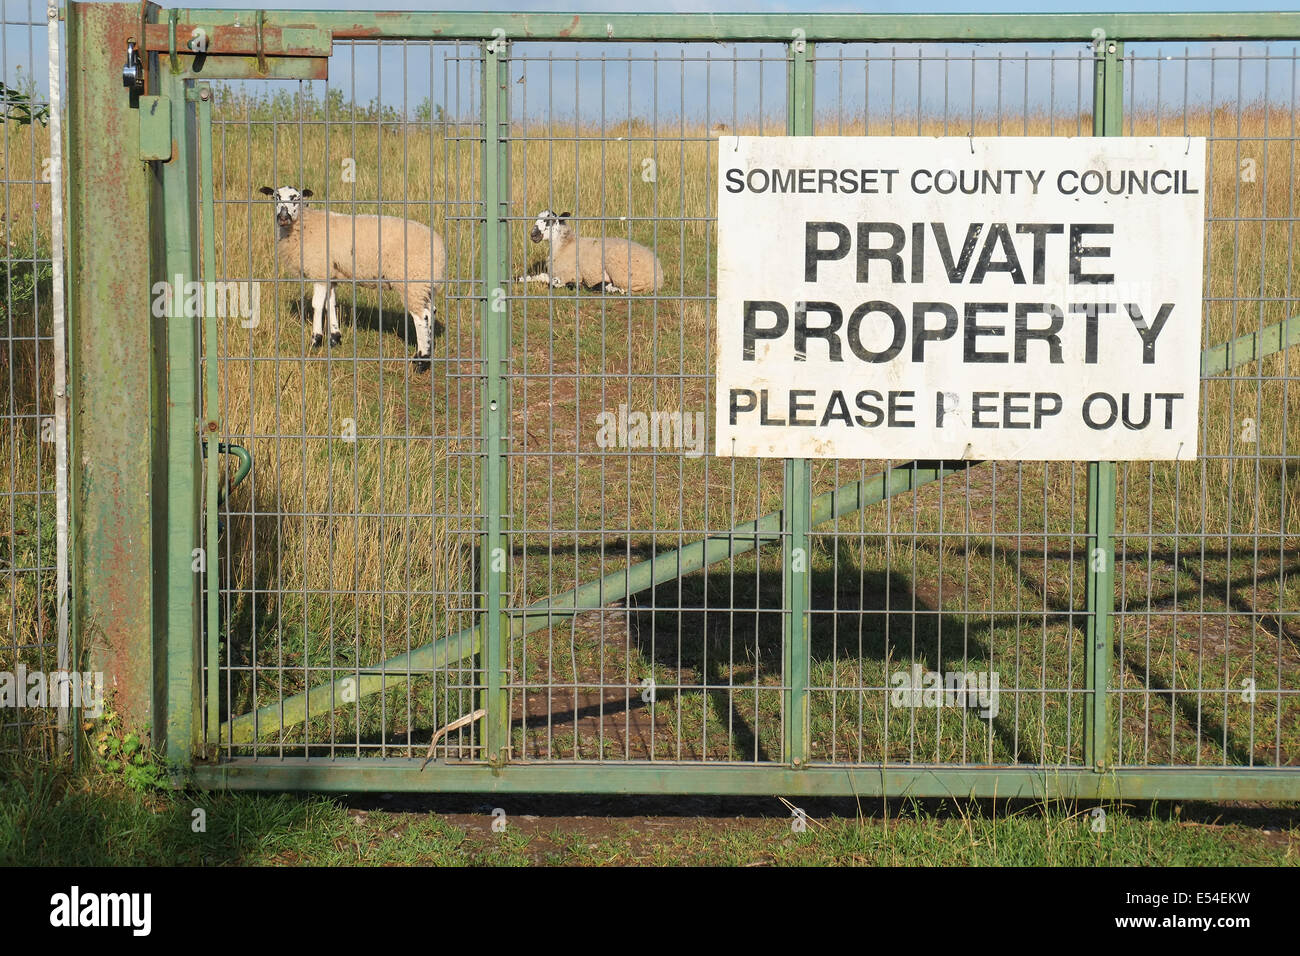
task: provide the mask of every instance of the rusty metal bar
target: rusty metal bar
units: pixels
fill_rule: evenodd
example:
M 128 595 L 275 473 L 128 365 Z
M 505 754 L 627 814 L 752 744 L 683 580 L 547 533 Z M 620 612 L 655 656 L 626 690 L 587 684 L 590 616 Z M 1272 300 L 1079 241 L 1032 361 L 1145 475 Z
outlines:
M 254 24 L 238 25 L 229 23 L 205 26 L 179 19 L 174 26 L 177 40 L 176 54 L 187 56 L 256 56 L 261 53 L 269 57 L 329 57 L 334 50 L 330 30 L 311 27 L 291 27 L 265 26 L 261 32 L 262 47 L 258 46 L 259 31 Z M 150 24 L 145 27 L 144 50 L 152 52 L 169 52 L 169 24 Z
M 139 117 L 119 79 L 127 40 L 138 32 L 141 7 L 135 4 L 69 4 L 67 18 L 68 74 L 68 319 L 71 360 L 72 447 L 78 455 L 71 477 L 74 642 L 115 693 L 115 708 L 128 726 L 149 726 L 154 714 L 151 642 L 158 609 L 151 559 L 157 545 L 151 513 L 154 452 L 162 447 L 149 397 L 157 393 L 147 295 L 150 285 L 152 171 L 136 157 L 131 146 L 139 141 Z

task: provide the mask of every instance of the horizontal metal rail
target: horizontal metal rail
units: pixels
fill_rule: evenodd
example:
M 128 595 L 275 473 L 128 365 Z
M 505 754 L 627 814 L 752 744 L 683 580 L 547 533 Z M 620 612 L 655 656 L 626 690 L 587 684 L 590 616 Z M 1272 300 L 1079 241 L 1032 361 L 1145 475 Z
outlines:
M 1203 41 L 1300 39 L 1300 12 L 1208 13 L 975 14 L 962 16 L 929 14 L 669 14 L 647 13 L 617 14 L 570 13 L 266 11 L 264 28 L 280 30 L 332 29 L 334 39 L 484 39 L 503 34 L 510 40 L 578 41 L 789 42 L 797 29 L 808 42 L 916 41 L 961 43 L 990 41 L 1093 42 L 1097 30 L 1128 41 L 1161 40 Z M 191 9 L 184 11 L 182 27 L 205 27 L 255 21 L 260 10 Z
M 1231 775 L 1205 768 L 1162 768 L 1095 773 L 1090 769 L 907 767 L 860 768 L 810 765 L 802 769 L 747 764 L 698 766 L 683 774 L 681 766 L 602 763 L 598 769 L 583 764 L 511 765 L 508 772 L 485 766 L 457 766 L 454 773 L 420 773 L 420 759 L 379 761 L 362 759 L 311 760 L 294 758 L 268 762 L 195 766 L 193 780 L 200 786 L 227 789 L 350 791 L 361 790 L 525 793 L 538 792 L 678 794 L 788 795 L 874 797 L 901 794 L 917 797 L 995 797 L 1003 799 L 1156 799 L 1176 794 L 1181 799 L 1248 799 L 1272 801 L 1293 799 L 1300 784 L 1300 771 L 1294 768 L 1234 769 Z

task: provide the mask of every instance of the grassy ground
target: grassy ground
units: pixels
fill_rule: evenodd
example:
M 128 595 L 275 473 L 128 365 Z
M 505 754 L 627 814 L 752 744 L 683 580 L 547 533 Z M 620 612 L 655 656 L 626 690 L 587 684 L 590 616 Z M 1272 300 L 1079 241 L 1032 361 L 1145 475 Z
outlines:
M 596 866 L 623 865 L 1164 866 L 1296 865 L 1300 860 L 1300 813 L 1294 809 L 1166 803 L 1134 805 L 923 801 L 864 802 L 806 801 L 803 832 L 794 832 L 792 810 L 780 799 L 664 798 L 509 798 L 487 804 L 481 796 L 331 798 L 292 795 L 140 793 L 110 774 L 63 775 L 30 763 L 0 771 L 0 865 L 222 865 L 325 866 L 373 865 Z M 493 822 L 502 818 L 506 829 L 494 832 Z
M 471 625 L 478 596 L 479 175 L 476 128 L 253 116 L 226 102 L 215 132 L 218 276 L 260 288 L 258 322 L 223 319 L 215 344 L 224 436 L 253 451 L 255 475 L 232 495 L 221 540 L 223 715 L 241 714 Z M 580 231 L 628 237 L 656 247 L 668 280 L 656 298 L 511 289 L 511 601 L 519 607 L 781 506 L 781 464 L 599 448 L 597 414 L 612 410 L 712 412 L 715 141 L 707 127 L 636 121 L 605 130 L 556 124 L 512 129 L 510 260 L 512 275 L 540 255 L 525 234 L 539 208 L 574 211 Z M 1086 474 L 1082 464 L 1005 463 L 971 470 L 823 526 L 812 542 L 812 749 L 818 761 L 1070 764 L 1082 759 Z M 1120 466 L 1114 733 L 1121 764 L 1293 765 L 1300 761 L 1300 583 L 1298 557 L 1300 401 L 1294 354 L 1271 358 L 1204 384 L 1201 460 Z M 781 560 L 769 545 L 592 615 L 564 619 L 511 643 L 509 662 L 516 758 L 781 760 Z M 1206 346 L 1286 317 L 1300 276 L 1291 241 L 1295 163 L 1289 113 L 1250 107 L 1188 113 L 1186 132 L 1215 135 L 1209 167 Z M 413 329 L 393 294 L 340 286 L 341 346 L 311 349 L 300 285 L 275 261 L 270 208 L 256 188 L 289 183 L 310 186 L 335 212 L 387 212 L 431 223 L 447 240 L 451 281 L 440 298 L 432 375 L 412 371 Z M 390 690 L 263 739 L 262 753 L 422 754 L 432 730 L 471 710 L 481 676 L 468 661 L 402 680 Z M 903 709 L 890 703 L 891 679 L 916 664 L 927 670 L 998 671 L 1002 694 L 997 718 L 984 721 L 967 708 Z M 0 433 L 2 493 L 31 486 L 39 441 L 30 421 Z M 886 462 L 816 462 L 815 492 L 875 474 Z M 0 598 L 12 634 L 27 634 L 46 603 L 10 590 Z M 12 408 L 49 386 L 17 345 Z M 472 726 L 446 738 L 440 757 L 474 758 L 478 739 Z M 821 120 L 823 132 L 889 132 L 855 117 Z M 14 509 L 4 542 L 28 542 L 33 519 Z M 1031 116 L 1015 133 L 1045 135 L 1049 119 Z M 1132 133 L 1154 133 L 1155 117 L 1135 116 Z M 1243 156 L 1267 173 L 1242 182 Z M 994 133 L 993 121 L 975 122 L 974 134 Z M 41 226 L 16 241 L 41 243 Z M 15 188 L 10 202 L 38 201 Z

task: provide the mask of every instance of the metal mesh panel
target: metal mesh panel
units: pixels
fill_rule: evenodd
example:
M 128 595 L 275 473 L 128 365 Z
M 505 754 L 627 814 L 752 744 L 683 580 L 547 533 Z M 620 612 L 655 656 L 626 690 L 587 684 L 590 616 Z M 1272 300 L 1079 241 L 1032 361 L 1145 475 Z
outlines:
M 1131 463 L 1122 468 L 1116 545 L 1118 580 L 1116 678 L 1118 759 L 1121 765 L 1293 766 L 1300 762 L 1300 742 L 1294 737 L 1300 710 L 1300 592 L 1296 576 L 1296 507 L 1300 502 L 1295 465 L 1300 407 L 1294 349 L 1202 380 L 1200 458 L 1181 465 Z M 1289 44 L 1133 46 L 1126 59 L 1126 134 L 1206 136 L 1208 140 L 1203 344 L 1208 348 L 1283 321 L 1297 313 L 1294 289 L 1300 276 L 1294 252 L 1297 78 L 1296 47 Z
M 483 183 L 483 57 L 477 44 L 338 41 L 328 84 L 305 84 L 270 99 L 223 89 L 215 105 L 217 278 L 260 288 L 259 321 L 224 321 L 207 354 L 218 362 L 223 439 L 249 447 L 256 467 L 221 510 L 221 717 L 257 720 L 226 752 L 231 757 L 422 756 L 436 730 L 469 716 L 433 750 L 446 761 L 487 760 L 476 712 L 489 686 L 481 650 L 489 576 L 503 572 L 508 758 L 525 763 L 789 764 L 788 541 L 779 513 L 790 492 L 781 462 L 712 456 L 718 135 L 786 135 L 791 121 L 786 44 L 512 43 L 506 56 L 508 169 L 497 188 Z M 1087 463 L 946 463 L 871 461 L 816 461 L 812 465 L 807 760 L 818 765 L 1087 768 L 1093 690 L 1084 650 L 1091 569 Z M 1295 765 L 1300 591 L 1296 590 L 1295 355 L 1285 350 L 1262 361 L 1203 371 L 1201 455 L 1196 461 L 1118 466 L 1109 756 L 1117 767 Z M 1205 350 L 1294 315 L 1295 49 L 1279 43 L 1239 48 L 1130 44 L 1123 54 L 1124 135 L 1208 136 Z M 816 135 L 1092 136 L 1095 54 L 1082 44 L 819 44 L 812 53 Z M 397 300 L 361 275 L 338 282 L 341 343 L 311 344 L 311 294 L 273 244 L 273 204 L 255 193 L 259 185 L 312 187 L 314 207 L 344 214 L 383 212 L 434 226 L 446 240 L 448 282 L 439 294 L 431 373 L 413 368 L 414 331 Z M 485 555 L 483 376 L 490 376 L 481 318 L 498 301 L 509 306 L 507 488 L 500 508 L 508 554 Z M 580 236 L 644 244 L 663 266 L 658 289 L 626 295 L 611 276 L 562 276 L 541 233 L 563 217 Z M 509 288 L 485 288 L 482 257 L 488 193 L 507 197 Z M 377 76 L 375 103 L 359 107 L 355 79 Z M 850 488 L 865 507 L 840 508 Z
M 1 14 L 0 73 L 4 86 L 0 112 L 3 206 L 0 210 L 0 398 L 0 669 L 9 679 L 0 713 L 0 751 L 48 752 L 54 745 L 55 710 L 47 704 L 27 707 L 28 682 L 18 680 L 27 672 L 49 674 L 57 666 L 54 351 L 51 299 L 52 275 L 49 166 L 49 106 L 46 82 L 48 32 L 45 3 L 6 3 Z
M 254 470 L 220 510 L 222 718 L 275 704 L 293 694 L 315 695 L 314 713 L 328 700 L 324 715 L 290 727 L 274 712 L 259 722 L 256 743 L 238 752 L 282 756 L 413 756 L 435 729 L 472 710 L 478 679 L 472 660 L 391 668 L 378 694 L 362 694 L 363 668 L 405 653 L 445 633 L 472 628 L 479 597 L 475 550 L 480 517 L 478 503 L 478 236 L 483 212 L 477 189 L 480 135 L 478 45 L 396 43 L 382 59 L 375 43 L 336 44 L 329 84 L 303 84 L 270 92 L 232 87 L 218 92 L 214 109 L 217 281 L 249 284 L 257 314 L 225 318 L 215 345 L 223 436 L 252 453 Z M 402 219 L 429 225 L 445 239 L 447 283 L 436 288 L 432 373 L 415 370 L 416 332 L 402 305 L 402 283 L 384 293 L 361 259 L 326 251 L 347 266 L 335 292 L 342 330 L 339 344 L 311 343 L 312 277 L 276 244 L 275 203 L 256 192 L 263 185 L 313 189 L 310 208 L 333 214 L 384 215 L 378 241 L 394 242 Z M 444 738 L 439 755 L 461 760 L 477 753 L 473 727 Z M 403 256 L 411 277 L 433 274 L 433 251 L 411 240 Z M 357 102 L 356 76 L 375 78 L 379 92 L 370 106 Z M 353 242 L 350 228 L 328 238 Z
M 783 134 L 786 124 L 784 49 L 754 44 L 723 52 L 703 45 L 593 55 L 591 50 L 518 43 L 512 55 L 516 227 L 511 274 L 536 273 L 539 246 L 524 240 L 540 211 L 571 212 L 579 236 L 632 240 L 654 250 L 664 270 L 663 286 L 653 295 L 604 295 L 585 289 L 530 284 L 517 291 L 512 388 L 515 422 L 511 455 L 516 521 L 515 610 L 630 568 L 649 582 L 652 557 L 716 534 L 738 555 L 636 594 L 630 601 L 596 598 L 608 610 L 581 615 L 555 615 L 511 645 L 513 755 L 524 760 L 590 759 L 761 762 L 783 759 L 781 655 L 772 656 L 771 637 L 781 633 L 779 549 L 759 552 L 731 529 L 781 505 L 781 463 L 713 459 L 710 439 L 716 216 L 714 176 L 718 133 Z
M 1000 462 L 977 465 L 838 519 L 811 536 L 812 597 L 810 659 L 811 758 L 831 763 L 1077 765 L 1083 761 L 1085 663 L 1079 639 L 1083 618 L 1087 477 L 1082 464 Z M 1080 136 L 1092 132 L 1093 57 L 1087 50 L 1047 46 L 821 45 L 816 52 L 819 135 L 1020 136 Z M 835 462 L 813 464 L 814 495 L 909 464 L 891 461 Z M 936 156 L 936 165 L 961 169 L 962 156 Z M 956 691 L 968 681 L 988 694 Z

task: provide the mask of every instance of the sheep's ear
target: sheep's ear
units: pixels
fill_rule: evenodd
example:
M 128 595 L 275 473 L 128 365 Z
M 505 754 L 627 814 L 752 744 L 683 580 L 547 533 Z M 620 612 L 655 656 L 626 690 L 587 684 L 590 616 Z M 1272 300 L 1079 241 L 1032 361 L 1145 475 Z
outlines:
M 313 191 L 309 188 L 304 188 L 301 192 L 301 196 L 309 198 L 313 196 Z
M 561 213 L 559 217 L 559 221 L 563 222 L 568 220 L 572 214 L 566 211 Z
M 259 188 L 259 193 L 270 196 L 275 194 L 275 190 L 271 187 L 267 186 L 263 186 Z

